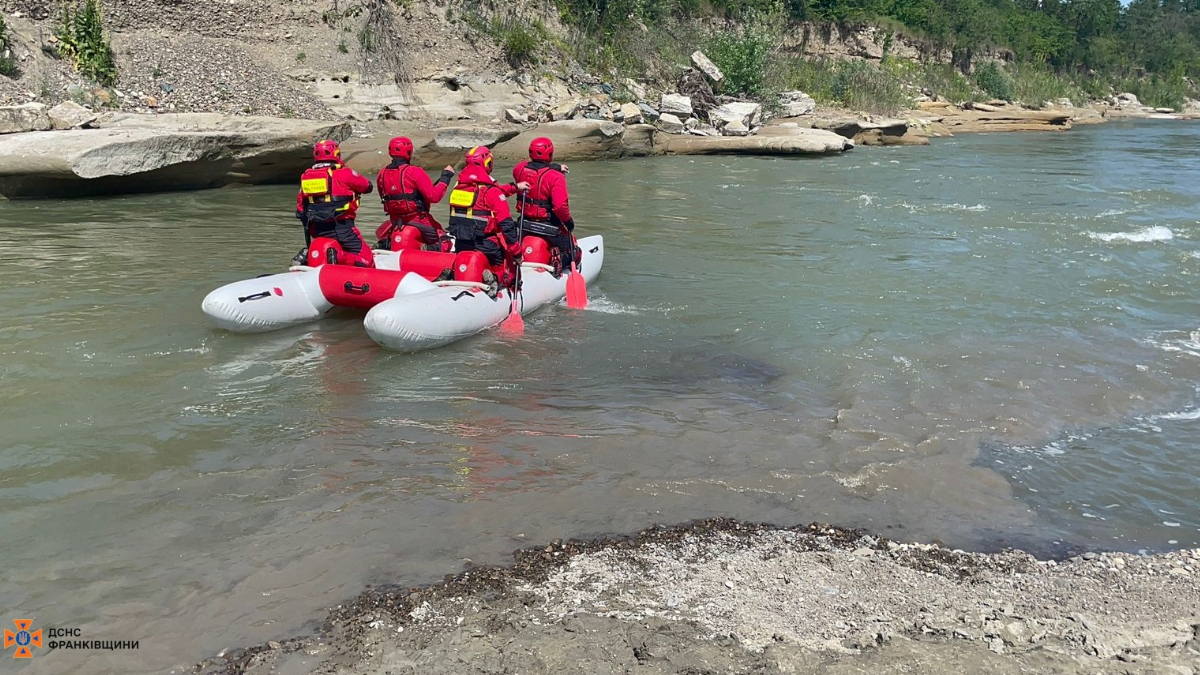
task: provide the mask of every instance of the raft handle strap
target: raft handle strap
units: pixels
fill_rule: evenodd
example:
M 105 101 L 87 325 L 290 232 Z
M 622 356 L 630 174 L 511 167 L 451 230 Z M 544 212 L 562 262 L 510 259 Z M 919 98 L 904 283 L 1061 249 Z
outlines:
M 359 286 L 357 286 L 350 281 L 346 281 L 343 287 L 346 293 L 359 292 L 365 294 L 370 291 L 370 284 L 365 282 Z

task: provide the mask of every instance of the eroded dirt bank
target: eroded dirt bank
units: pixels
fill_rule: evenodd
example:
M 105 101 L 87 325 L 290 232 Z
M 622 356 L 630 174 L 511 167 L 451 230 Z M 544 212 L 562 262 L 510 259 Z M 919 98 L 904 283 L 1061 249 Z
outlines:
M 899 544 L 861 532 L 820 525 L 785 528 L 719 519 L 645 530 L 632 537 L 563 542 L 517 552 L 512 567 L 471 569 L 426 589 L 374 588 L 332 611 L 319 634 L 226 653 L 196 666 L 198 673 L 289 673 L 400 674 L 485 673 L 505 674 L 596 673 L 1066 673 L 1193 674 L 1200 671 L 1200 549 L 1145 556 L 1089 553 L 1059 562 L 1011 550 L 995 554 L 968 553 L 919 544 Z

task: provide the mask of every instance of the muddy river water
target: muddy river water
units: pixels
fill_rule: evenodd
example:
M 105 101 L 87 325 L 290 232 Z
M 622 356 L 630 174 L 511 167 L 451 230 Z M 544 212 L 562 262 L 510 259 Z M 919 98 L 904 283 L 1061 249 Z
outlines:
M 1195 459 L 1200 383 L 1200 126 L 1162 122 L 1106 125 L 1059 134 L 962 136 L 922 148 L 862 149 L 820 160 L 714 157 L 575 163 L 570 176 L 579 232 L 604 234 L 608 256 L 587 312 L 552 306 L 527 318 L 527 335 L 516 341 L 485 334 L 433 352 L 407 356 L 381 350 L 362 332 L 361 315 L 342 313 L 311 326 L 251 337 L 216 331 L 198 309 L 212 287 L 284 266 L 301 243 L 287 188 L 257 188 L 91 200 L 0 203 L 0 369 L 0 607 L 39 626 L 77 626 L 88 639 L 139 640 L 138 651 L 37 655 L 21 672 L 149 673 L 182 667 L 217 651 L 299 633 L 370 583 L 430 583 L 468 563 L 505 562 L 510 550 L 560 537 L 589 536 L 714 515 L 788 523 L 825 521 L 871 529 L 892 538 L 982 549 L 1017 546 L 1050 553 L 1074 547 L 1153 550 L 1200 544 L 1200 462 Z

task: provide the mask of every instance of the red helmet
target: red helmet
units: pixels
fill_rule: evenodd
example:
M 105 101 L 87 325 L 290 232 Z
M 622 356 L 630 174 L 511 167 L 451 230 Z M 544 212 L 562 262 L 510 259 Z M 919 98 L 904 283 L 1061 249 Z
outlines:
M 482 166 L 484 170 L 490 173 L 493 159 L 490 150 L 485 146 L 476 146 L 467 151 L 465 158 L 467 166 L 473 165 Z
M 548 162 L 552 160 L 554 151 L 554 147 L 552 141 L 548 138 L 544 137 L 540 137 L 532 140 L 529 147 L 529 156 L 531 160 Z
M 389 153 L 392 158 L 401 158 L 407 160 L 411 160 L 413 155 L 414 149 L 412 141 L 406 137 L 398 137 L 391 139 L 389 145 Z
M 314 146 L 313 154 L 314 160 L 319 162 L 326 161 L 340 161 L 340 148 L 337 142 L 332 140 L 322 140 Z

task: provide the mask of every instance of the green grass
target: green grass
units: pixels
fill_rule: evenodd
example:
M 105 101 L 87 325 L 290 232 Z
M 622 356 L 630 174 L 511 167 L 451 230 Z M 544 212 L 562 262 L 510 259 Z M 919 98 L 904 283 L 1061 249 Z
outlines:
M 1116 81 L 1115 88 L 1120 92 L 1129 92 L 1135 94 L 1143 105 L 1154 107 L 1171 108 L 1177 111 L 1182 109 L 1187 98 L 1195 93 L 1190 91 L 1180 72 L 1166 76 L 1152 76 L 1140 78 L 1127 78 Z
M 1081 87 L 1066 76 L 1058 74 L 1043 66 L 1028 64 L 1015 64 L 1007 69 L 1011 79 L 1013 94 L 1016 100 L 1034 108 L 1041 108 L 1047 102 L 1054 104 L 1060 99 L 1066 98 L 1076 105 L 1083 105 L 1089 97 Z
M 892 115 L 913 105 L 912 97 L 908 89 L 902 73 L 888 63 L 877 65 L 861 61 L 847 61 L 813 60 L 799 58 L 786 61 L 779 69 L 780 77 L 777 85 L 779 89 L 797 89 L 805 92 L 821 103 L 837 105 L 874 114 Z

